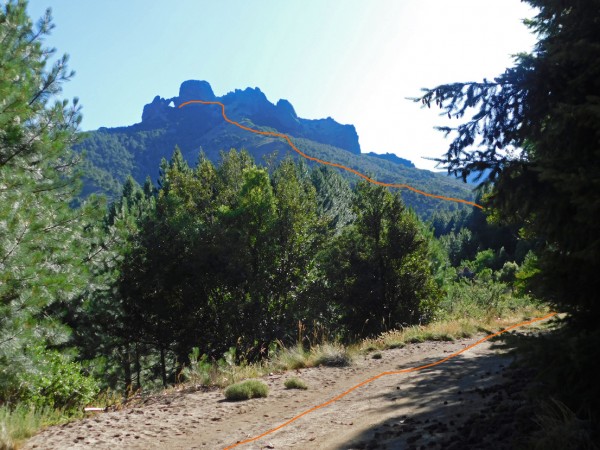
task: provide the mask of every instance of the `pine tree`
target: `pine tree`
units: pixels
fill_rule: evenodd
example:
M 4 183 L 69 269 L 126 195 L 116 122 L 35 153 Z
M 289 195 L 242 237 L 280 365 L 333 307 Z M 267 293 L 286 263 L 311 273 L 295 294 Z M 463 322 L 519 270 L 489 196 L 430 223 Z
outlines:
M 68 71 L 66 54 L 47 69 L 53 51 L 43 47 L 43 39 L 53 28 L 49 10 L 35 27 L 27 15 L 25 1 L 9 1 L 0 8 L 0 100 L 0 401 L 24 387 L 14 384 L 27 373 L 36 369 L 31 350 L 64 342 L 68 331 L 57 318 L 58 304 L 71 302 L 81 291 L 87 280 L 86 260 L 89 256 L 89 238 L 86 225 L 91 219 L 91 207 L 74 209 L 69 206 L 79 188 L 76 178 L 77 158 L 68 150 L 76 137 L 80 116 L 76 99 L 71 106 L 67 101 L 50 102 L 60 92 L 62 83 L 69 80 L 74 73 Z
M 375 335 L 385 330 L 428 320 L 431 311 L 437 300 L 438 293 L 432 275 L 428 260 L 428 244 L 418 225 L 416 217 L 406 210 L 398 193 L 392 194 L 387 189 L 375 186 L 367 182 L 360 182 L 356 188 L 353 200 L 353 209 L 356 219 L 353 225 L 346 228 L 330 247 L 325 263 L 329 284 L 329 298 L 340 305 L 341 318 L 351 336 L 362 335 Z
M 545 243 L 539 253 L 540 272 L 534 277 L 536 290 L 544 298 L 574 313 L 577 318 L 594 326 L 600 316 L 600 303 L 596 299 L 600 284 L 600 235 L 596 219 L 600 216 L 600 145 L 598 139 L 600 128 L 600 2 L 596 0 L 527 0 L 538 12 L 535 18 L 525 22 L 540 38 L 532 53 L 517 55 L 515 65 L 491 81 L 449 84 L 426 90 L 420 100 L 425 106 L 437 105 L 450 117 L 460 119 L 472 109 L 476 111 L 471 118 L 455 127 L 441 127 L 442 132 L 455 136 L 444 158 L 440 160 L 450 171 L 465 178 L 474 171 L 489 170 L 494 189 L 486 204 L 501 218 L 525 227 L 525 233 Z

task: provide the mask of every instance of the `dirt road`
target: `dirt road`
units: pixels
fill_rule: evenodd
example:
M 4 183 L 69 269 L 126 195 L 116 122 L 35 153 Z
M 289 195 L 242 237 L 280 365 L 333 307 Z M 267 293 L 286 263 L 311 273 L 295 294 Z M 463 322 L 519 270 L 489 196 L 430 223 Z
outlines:
M 269 430 L 302 412 L 335 396 L 366 379 L 382 372 L 417 366 L 440 359 L 476 341 L 478 337 L 450 342 L 431 342 L 409 345 L 403 348 L 383 351 L 381 359 L 373 359 L 371 355 L 361 356 L 348 368 L 310 368 L 264 378 L 270 388 L 269 398 L 240 402 L 225 402 L 221 390 L 172 393 L 150 399 L 144 404 L 113 412 L 101 413 L 83 420 L 45 430 L 24 444 L 27 449 L 221 449 Z M 303 417 L 280 430 L 257 441 L 235 447 L 246 450 L 265 449 L 420 449 L 453 448 L 472 441 L 473 448 L 481 448 L 481 433 L 464 437 L 474 417 L 484 417 L 493 402 L 510 396 L 503 373 L 511 361 L 506 352 L 488 341 L 430 370 L 383 377 L 354 391 L 338 401 Z M 283 382 L 291 376 L 301 377 L 310 387 L 305 391 L 284 389 Z M 518 408 L 521 404 L 513 402 L 508 408 Z M 501 443 L 495 442 L 495 448 L 503 448 Z

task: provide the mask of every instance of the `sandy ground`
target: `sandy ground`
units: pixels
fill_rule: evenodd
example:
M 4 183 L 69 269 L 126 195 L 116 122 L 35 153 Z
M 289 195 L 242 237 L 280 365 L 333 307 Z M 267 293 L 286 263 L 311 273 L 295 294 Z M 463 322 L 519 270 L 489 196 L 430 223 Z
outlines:
M 508 442 L 514 426 L 509 418 L 489 422 L 490 408 L 500 403 L 510 415 L 524 405 L 521 398 L 505 403 L 512 396 L 505 371 L 513 358 L 506 355 L 506 350 L 488 341 L 432 369 L 406 374 L 385 376 L 354 391 L 338 401 L 305 416 L 276 432 L 251 443 L 240 445 L 235 449 L 419 449 L 464 448 L 511 448 L 497 437 L 499 432 L 506 433 Z M 385 371 L 395 370 L 433 362 L 476 341 L 480 337 L 449 342 L 427 342 L 381 352 L 383 359 L 373 359 L 370 355 L 358 357 L 349 368 L 311 368 L 263 378 L 270 388 L 269 398 L 228 403 L 220 390 L 171 393 L 147 399 L 144 404 L 127 407 L 119 411 L 100 413 L 79 421 L 46 429 L 26 442 L 25 449 L 223 449 L 238 442 L 258 435 L 281 424 L 300 413 L 334 397 L 362 381 Z M 310 388 L 305 391 L 284 389 L 284 380 L 294 376 L 302 378 Z M 495 434 L 482 431 L 481 423 L 493 430 Z

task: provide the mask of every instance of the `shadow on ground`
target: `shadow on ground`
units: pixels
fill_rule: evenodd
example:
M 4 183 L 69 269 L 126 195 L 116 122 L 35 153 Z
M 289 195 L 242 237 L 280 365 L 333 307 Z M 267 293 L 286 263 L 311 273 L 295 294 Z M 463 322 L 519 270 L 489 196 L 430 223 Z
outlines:
M 509 367 L 516 357 L 510 350 L 525 344 L 536 336 L 525 333 L 512 332 L 495 338 L 491 348 L 495 351 L 479 354 L 475 351 L 464 353 L 434 368 L 420 372 L 418 376 L 404 378 L 399 375 L 395 386 L 391 386 L 388 393 L 372 397 L 372 403 L 378 405 L 373 412 L 392 417 L 350 438 L 334 449 L 411 449 L 517 449 L 526 447 L 526 437 L 536 426 L 532 419 L 535 415 L 535 409 L 527 400 L 524 394 L 524 387 L 535 375 L 532 370 L 519 367 Z M 422 364 L 433 363 L 437 359 L 424 360 Z

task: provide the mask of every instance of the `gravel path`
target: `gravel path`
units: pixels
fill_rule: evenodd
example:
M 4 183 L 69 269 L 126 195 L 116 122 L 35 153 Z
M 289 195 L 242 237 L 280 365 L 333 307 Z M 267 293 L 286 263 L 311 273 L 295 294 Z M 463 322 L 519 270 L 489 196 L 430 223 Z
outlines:
M 405 374 L 386 376 L 367 384 L 328 406 L 313 412 L 274 433 L 254 442 L 234 447 L 243 450 L 270 449 L 392 449 L 510 448 L 511 438 L 516 426 L 513 412 L 523 410 L 525 402 L 519 394 L 514 375 L 507 377 L 505 371 L 511 360 L 504 349 L 487 341 L 482 344 L 432 369 Z M 223 449 L 235 443 L 258 435 L 382 372 L 417 366 L 438 360 L 476 341 L 479 337 L 451 342 L 429 342 L 383 351 L 381 360 L 361 355 L 349 368 L 309 368 L 263 378 L 270 388 L 269 398 L 240 402 L 225 402 L 221 391 L 174 392 L 148 399 L 144 404 L 128 407 L 118 411 L 101 413 L 73 423 L 48 428 L 25 443 L 24 449 Z M 283 385 L 286 379 L 294 376 L 302 378 L 310 388 L 306 391 L 286 390 Z

